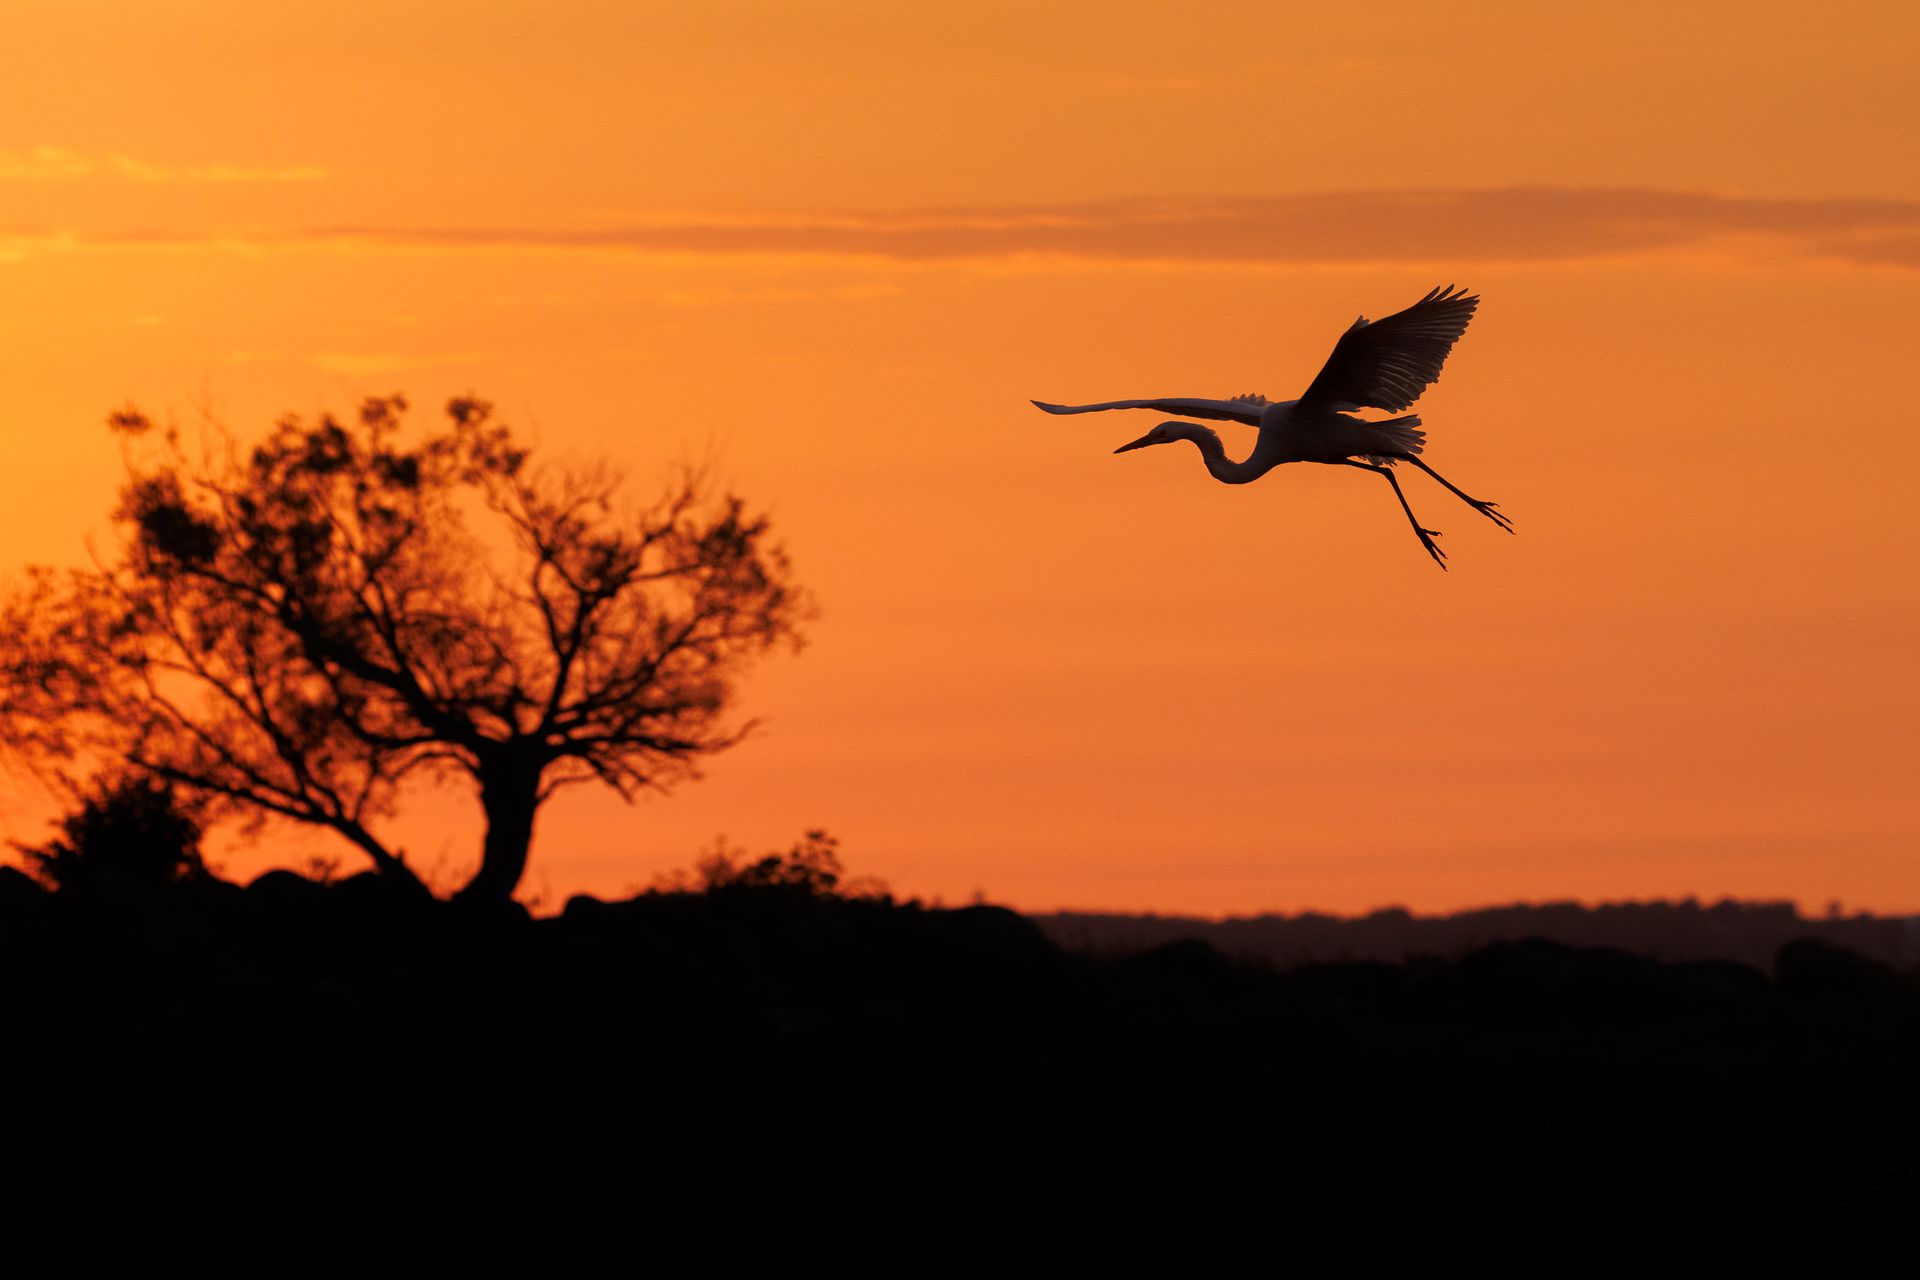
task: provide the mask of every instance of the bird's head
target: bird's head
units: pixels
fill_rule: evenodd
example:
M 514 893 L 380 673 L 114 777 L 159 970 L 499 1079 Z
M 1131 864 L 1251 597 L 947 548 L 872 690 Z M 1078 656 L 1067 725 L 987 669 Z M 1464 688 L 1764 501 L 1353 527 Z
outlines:
M 1166 422 L 1158 425 L 1145 435 L 1115 450 L 1116 454 L 1155 445 L 1170 443 L 1182 438 L 1172 429 L 1183 424 Z

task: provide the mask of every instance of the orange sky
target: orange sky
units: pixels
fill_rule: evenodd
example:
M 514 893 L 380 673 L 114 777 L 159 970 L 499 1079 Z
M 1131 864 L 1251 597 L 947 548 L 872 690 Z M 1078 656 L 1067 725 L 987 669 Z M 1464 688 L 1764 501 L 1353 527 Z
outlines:
M 337 3 L 290 16 L 256 4 L 18 0 L 0 13 L 0 475 L 0 569 L 74 560 L 104 528 L 119 463 L 102 416 L 126 400 L 188 422 L 204 408 L 239 430 L 399 388 L 423 405 L 476 389 L 558 455 L 614 457 L 645 486 L 662 461 L 704 455 L 775 515 L 824 612 L 805 654 L 762 667 L 744 692 L 766 729 L 670 800 L 565 793 L 543 814 L 527 889 L 547 901 L 641 885 L 721 834 L 759 850 L 821 825 L 842 837 L 849 863 L 910 893 L 1050 906 L 1225 912 L 1721 893 L 1920 909 L 1912 418 L 1900 388 L 1920 333 L 1920 11 L 1902 4 L 1540 5 L 1376 3 L 1354 11 L 1261 4 Z M 1188 448 L 1109 456 L 1154 417 L 1045 419 L 1026 400 L 1299 392 L 1354 314 L 1391 312 L 1448 280 L 1478 289 L 1483 309 L 1421 405 L 1436 467 L 1516 518 L 1510 539 L 1419 476 L 1407 488 L 1425 523 L 1446 531 L 1453 573 L 1435 571 L 1378 481 L 1338 469 L 1289 467 L 1241 489 L 1214 484 Z M 400 833 L 413 859 L 450 877 L 478 846 L 474 817 L 456 795 L 422 803 Z M 40 839 L 47 805 L 19 782 L 0 790 L 0 837 Z M 326 835 L 294 835 L 272 857 L 339 851 Z

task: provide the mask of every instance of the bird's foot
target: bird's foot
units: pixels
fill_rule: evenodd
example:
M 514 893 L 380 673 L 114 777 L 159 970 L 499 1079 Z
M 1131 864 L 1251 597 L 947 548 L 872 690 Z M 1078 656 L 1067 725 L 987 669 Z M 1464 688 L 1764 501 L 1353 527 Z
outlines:
M 1429 530 L 1416 526 L 1416 531 L 1419 535 L 1423 546 L 1434 560 L 1444 571 L 1447 567 L 1445 554 L 1434 540 L 1442 535 L 1440 531 Z
M 1497 504 L 1487 501 L 1469 500 L 1469 504 L 1477 511 L 1491 520 L 1504 530 L 1510 534 L 1514 532 L 1512 521 L 1503 513 L 1497 510 Z

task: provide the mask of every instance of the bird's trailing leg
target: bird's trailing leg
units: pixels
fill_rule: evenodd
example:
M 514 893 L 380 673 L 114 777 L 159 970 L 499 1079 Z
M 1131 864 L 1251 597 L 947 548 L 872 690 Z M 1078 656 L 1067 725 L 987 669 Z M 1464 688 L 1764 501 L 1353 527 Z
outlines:
M 1514 533 L 1511 520 L 1498 510 L 1495 503 L 1474 499 L 1453 485 L 1417 456 L 1406 455 L 1404 459 L 1421 469 L 1455 495 L 1509 533 Z
M 1446 569 L 1445 554 L 1433 540 L 1442 535 L 1437 531 L 1429 530 L 1420 526 L 1392 471 L 1386 467 L 1349 460 L 1344 464 L 1383 475 L 1389 483 L 1423 546 L 1442 569 Z

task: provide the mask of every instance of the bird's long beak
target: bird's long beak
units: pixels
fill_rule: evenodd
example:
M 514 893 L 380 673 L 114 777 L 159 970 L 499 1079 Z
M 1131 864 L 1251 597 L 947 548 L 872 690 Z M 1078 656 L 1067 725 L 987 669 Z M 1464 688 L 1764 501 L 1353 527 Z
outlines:
M 1152 443 L 1151 433 L 1122 446 L 1114 451 L 1115 455 L 1140 448 Z

